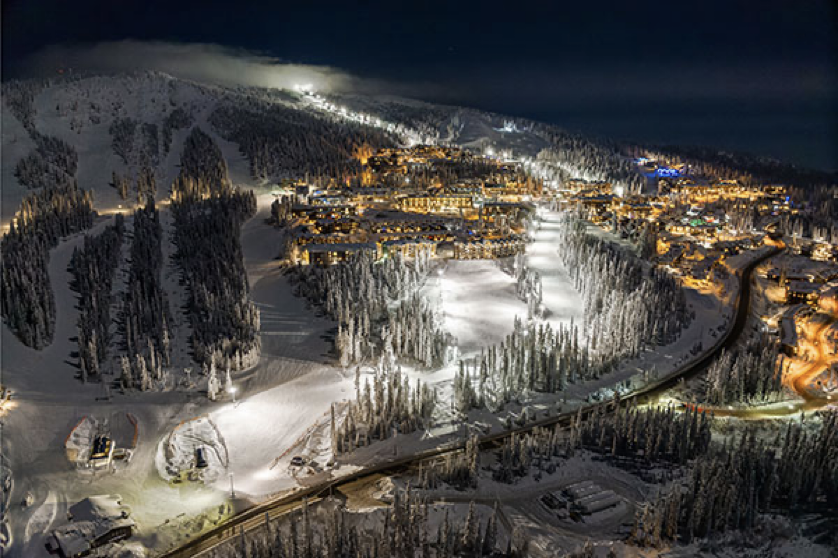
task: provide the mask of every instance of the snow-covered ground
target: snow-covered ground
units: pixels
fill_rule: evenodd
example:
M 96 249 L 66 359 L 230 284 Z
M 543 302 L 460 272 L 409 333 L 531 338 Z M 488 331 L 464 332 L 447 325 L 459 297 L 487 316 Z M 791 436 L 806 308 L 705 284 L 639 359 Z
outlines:
M 263 361 L 268 362 L 273 358 L 286 357 L 325 362 L 332 345 L 327 339 L 337 325 L 330 320 L 316 316 L 304 299 L 294 296 L 291 285 L 283 274 L 277 256 L 281 247 L 282 233 L 266 221 L 270 214 L 270 205 L 274 199 L 270 193 L 261 193 L 257 198 L 258 207 L 257 214 L 243 226 L 241 238 L 246 268 L 251 289 L 251 298 L 257 306 L 260 312 Z
M 29 191 L 27 187 L 19 183 L 15 175 L 15 167 L 18 161 L 26 156 L 35 148 L 35 144 L 19 120 L 13 115 L 4 102 L 2 108 L 2 151 L 0 151 L 0 179 L 2 179 L 2 194 L 1 214 L 3 231 L 7 230 L 9 220 L 19 208 L 20 201 Z
M 451 260 L 444 264 L 438 273 L 430 276 L 421 294 L 430 302 L 439 304 L 444 318 L 443 327 L 455 336 L 461 356 L 472 356 L 483 348 L 500 343 L 512 331 L 515 317 L 527 320 L 527 304 L 516 295 L 516 280 L 501 269 L 498 262 L 489 260 Z M 571 319 L 580 324 L 583 309 L 579 293 L 575 290 L 558 254 L 558 214 L 549 213 L 535 235 L 534 241 L 527 246 L 526 266 L 542 275 L 544 319 L 556 331 L 561 323 L 567 325 Z
M 110 185 L 113 171 L 133 179 L 138 169 L 136 151 L 127 163 L 113 151 L 110 127 L 117 118 L 132 118 L 140 124 L 151 124 L 162 130 L 167 115 L 176 107 L 182 109 L 193 118 L 192 124 L 184 128 L 173 130 L 171 145 L 167 151 L 160 145 L 156 163 L 157 201 L 168 197 L 170 186 L 177 175 L 184 141 L 196 125 L 213 137 L 227 160 L 230 178 L 234 184 L 250 184 L 249 164 L 235 144 L 223 140 L 206 120 L 223 95 L 214 88 L 156 73 L 114 77 L 92 77 L 74 81 L 61 82 L 45 88 L 36 95 L 33 104 L 36 128 L 39 133 L 59 138 L 71 144 L 78 152 L 78 168 L 76 176 L 79 187 L 94 192 L 95 209 L 102 214 L 128 211 L 137 201 L 130 196 L 127 201 L 121 200 L 116 189 Z M 0 220 L 3 230 L 7 229 L 10 219 L 18 209 L 22 198 L 29 193 L 28 188 L 18 183 L 14 175 L 16 164 L 36 148 L 28 133 L 4 103 L 2 109 L 2 210 Z M 136 143 L 141 142 L 141 132 L 138 126 Z
M 122 493 L 139 525 L 139 539 L 150 546 L 166 547 L 170 541 L 194 532 L 197 524 L 183 527 L 183 517 L 195 518 L 225 502 L 226 492 L 196 484 L 168 485 L 158 473 L 155 463 L 158 445 L 180 421 L 191 419 L 225 403 L 213 405 L 200 393 L 174 390 L 140 394 L 111 393 L 110 400 L 101 384 L 82 384 L 75 378 L 76 324 L 78 316 L 75 294 L 69 289 L 70 275 L 67 268 L 73 250 L 83 242 L 81 233 L 64 240 L 50 253 L 49 273 L 56 302 L 56 329 L 53 343 L 39 352 L 24 346 L 3 324 L 1 366 L 3 383 L 12 389 L 13 399 L 2 416 L 2 455 L 13 480 L 8 516 L 12 547 L 4 550 L 4 556 L 41 556 L 43 536 L 61 523 L 67 506 L 85 497 L 106 492 Z M 81 188 L 94 191 L 95 207 L 103 215 L 130 210 L 109 184 L 112 170 L 122 173 L 133 171 L 113 152 L 109 127 L 116 117 L 124 116 L 159 125 L 173 105 L 184 107 L 194 118 L 193 126 L 200 126 L 214 137 L 227 160 L 231 179 L 236 184 L 250 185 L 248 164 L 235 145 L 220 139 L 206 121 L 218 98 L 209 89 L 159 75 L 143 75 L 139 77 L 94 78 L 48 87 L 35 97 L 36 129 L 41 133 L 62 138 L 74 145 L 79 153 L 78 181 Z M 140 431 L 132 461 L 113 474 L 78 472 L 65 453 L 64 444 L 74 427 L 86 416 L 123 416 L 127 410 L 136 418 Z M 15 163 L 34 149 L 34 141 L 3 104 L 2 197 L 4 227 L 27 192 L 14 178 Z M 189 324 L 181 308 L 186 295 L 170 259 L 172 244 L 164 242 L 164 281 L 174 319 L 173 328 L 175 378 L 188 361 Z M 168 197 L 169 186 L 178 172 L 183 142 L 192 127 L 174 131 L 171 147 L 157 164 L 158 200 Z M 256 391 L 274 386 L 294 375 L 283 373 L 281 364 L 250 372 L 246 381 Z M 280 293 L 267 283 L 262 300 L 286 310 L 285 300 L 294 302 L 291 312 L 302 315 L 306 308 L 285 289 Z M 162 203 L 162 219 L 167 236 L 172 232 L 168 212 Z M 89 233 L 96 234 L 113 219 L 101 218 Z M 27 508 L 19 504 L 29 492 L 34 502 Z M 118 274 L 114 285 L 115 293 L 123 287 L 123 277 Z M 172 527 L 179 516 L 179 528 Z M 325 343 L 315 334 L 316 343 Z M 307 354 L 302 348 L 294 354 Z
M 515 316 L 526 318 L 527 310 L 526 304 L 516 295 L 516 283 L 514 278 L 503 272 L 496 262 L 489 260 L 452 260 L 441 266 L 437 275 L 431 275 L 421 293 L 426 300 L 437 304 L 443 318 L 443 327 L 456 337 L 461 356 L 472 355 L 481 348 L 500 343 L 512 331 Z
M 281 234 L 264 222 L 271 195 L 259 195 L 260 211 L 243 229 L 242 238 L 253 298 L 262 312 L 263 358 L 257 367 L 233 377 L 239 391 L 237 405 L 228 396 L 214 405 L 199 394 L 177 391 L 113 396 L 112 401 L 95 401 L 101 390 L 95 385 L 84 386 L 73 378 L 72 355 L 76 315 L 73 293 L 68 290 L 67 262 L 81 235 L 61 243 L 52 253 L 50 268 L 57 301 L 56 341 L 41 353 L 22 347 L 4 327 L 4 380 L 14 388 L 18 405 L 4 418 L 4 449 L 16 478 L 15 500 L 31 490 L 36 504 L 12 514 L 12 532 L 17 541 L 9 554 L 22 557 L 40 546 L 42 533 L 57 525 L 66 506 L 95 493 L 118 492 L 131 507 L 139 526 L 138 540 L 161 549 L 218 522 L 228 510 L 220 508 L 229 496 L 229 472 L 232 476 L 237 493 L 257 499 L 322 478 L 331 459 L 328 423 L 330 405 L 354 397 L 353 376 L 330 364 L 328 334 L 335 324 L 316 316 L 293 291 L 273 259 Z M 498 342 L 511 330 L 515 315 L 525 316 L 525 304 L 517 298 L 513 279 L 494 262 L 451 262 L 442 276 L 430 277 L 425 287 L 430 301 L 442 291 L 446 325 L 457 335 L 466 353 Z M 138 417 L 140 433 L 138 446 L 129 467 L 112 475 L 79 476 L 63 451 L 63 441 L 83 415 L 102 414 L 125 410 Z M 180 422 L 204 415 L 212 420 L 227 451 L 229 465 L 208 485 L 197 483 L 168 484 L 158 470 L 159 448 Z M 531 248 L 529 264 L 543 275 L 545 304 L 550 321 L 564 321 L 580 315 L 579 301 L 555 257 L 551 227 L 543 226 Z M 334 474 L 352 470 L 352 465 L 400 455 L 463 435 L 446 409 L 441 409 L 440 424 L 431 431 L 377 444 L 346 461 Z M 438 387 L 444 402 L 454 373 L 454 365 L 435 371 L 406 369 L 409 375 Z M 312 467 L 290 468 L 290 458 L 298 454 L 316 463 Z M 194 455 L 194 445 L 182 444 L 182 465 L 186 466 Z M 500 418 L 475 416 L 501 429 Z M 580 394 L 590 387 L 579 386 Z
M 297 298 L 275 259 L 283 234 L 265 222 L 273 196 L 263 192 L 258 197 L 258 214 L 244 225 L 241 237 L 252 298 L 261 312 L 262 358 L 257 366 L 232 377 L 238 391 L 236 404 L 227 393 L 220 402 L 210 403 L 201 392 L 176 390 L 112 395 L 104 400 L 100 384 L 84 385 L 74 378 L 76 311 L 67 265 L 74 248 L 82 242 L 82 234 L 64 240 L 51 253 L 49 273 L 56 299 L 56 331 L 54 343 L 40 352 L 28 349 L 2 325 L 2 377 L 14 392 L 14 404 L 2 418 L 2 453 L 14 480 L 9 514 L 13 545 L 6 555 L 26 557 L 41 555 L 44 535 L 63 521 L 67 507 L 88 495 L 119 492 L 138 523 L 137 540 L 160 551 L 221 521 L 231 510 L 228 503 L 230 473 L 238 494 L 256 499 L 323 478 L 331 458 L 328 431 L 329 407 L 354 396 L 354 375 L 335 366 L 329 353 L 335 323 L 315 315 L 302 298 Z M 96 207 L 104 213 L 120 209 L 121 201 L 109 184 L 111 170 L 128 170 L 111 148 L 108 127 L 115 116 L 140 115 L 147 121 L 160 122 L 160 105 L 169 94 L 195 115 L 194 125 L 211 134 L 225 155 L 233 182 L 251 187 L 247 163 L 236 146 L 219 138 L 206 121 L 215 100 L 204 88 L 177 85 L 171 94 L 165 77 L 139 88 L 104 83 L 82 80 L 74 96 L 97 94 L 102 119 L 96 124 L 85 106 L 62 113 L 55 106 L 72 106 L 72 98 L 63 88 L 48 88 L 36 98 L 38 130 L 79 145 L 79 185 L 96 191 Z M 515 316 L 526 317 L 526 305 L 516 296 L 514 280 L 493 261 L 450 261 L 441 275 L 429 277 L 422 294 L 431 302 L 440 301 L 446 328 L 458 338 L 461 353 L 466 357 L 502 340 L 512 329 Z M 574 385 L 565 393 L 522 402 L 551 410 L 560 398 L 565 406 L 580 405 L 591 391 L 608 387 L 655 367 L 662 375 L 686 361 L 686 354 L 700 335 L 710 344 L 730 317 L 728 301 L 690 290 L 687 295 L 698 317 L 678 342 L 623 365 L 620 370 L 595 382 Z M 114 473 L 80 475 L 63 451 L 66 438 L 84 416 L 107 416 L 129 412 L 139 421 L 139 439 L 131 463 Z M 432 371 L 404 367 L 411 380 L 421 379 L 439 390 L 441 405 L 436 428 L 361 449 L 333 473 L 340 474 L 355 466 L 433 446 L 466 434 L 446 405 L 455 368 L 453 364 Z M 548 214 L 528 250 L 527 264 L 542 275 L 546 320 L 556 328 L 560 322 L 581 321 L 581 302 L 559 260 L 554 214 Z M 7 222 L 25 191 L 13 178 L 14 164 L 34 147 L 26 131 L 3 107 L 3 224 Z M 169 461 L 188 468 L 198 445 L 215 447 L 227 457 L 212 461 L 216 475 L 207 482 L 167 483 L 165 446 L 171 438 L 176 442 Z M 177 328 L 174 339 L 183 357 L 189 329 L 180 308 L 186 293 L 177 283 L 176 269 L 167 262 L 164 278 Z M 188 128 L 175 132 L 171 150 L 158 167 L 158 197 L 164 197 L 175 174 Z M 499 431 L 502 417 L 475 411 L 474 420 Z M 477 141 L 487 130 L 461 127 L 460 137 Z M 199 430 L 179 430 L 178 424 L 206 416 Z M 297 454 L 315 463 L 303 468 L 290 468 L 290 459 Z M 525 151 L 539 149 L 512 133 L 494 131 L 493 136 L 520 139 Z M 35 503 L 25 508 L 18 504 L 31 491 Z M 92 232 L 96 232 L 111 219 L 101 219 Z M 70 128 L 74 117 L 84 125 Z M 170 225 L 164 206 L 163 224 Z
M 332 403 L 354 396 L 353 378 L 345 377 L 336 368 L 310 363 L 286 360 L 275 363 L 276 373 L 293 378 L 283 384 L 248 397 L 236 404 L 230 402 L 210 415 L 227 442 L 230 459 L 228 472 L 234 475 L 236 490 L 254 497 L 260 497 L 298 486 L 296 476 L 303 478 L 324 467 L 331 458 L 331 442 L 328 429 L 317 429 L 318 424 L 326 420 Z M 317 465 L 293 469 L 290 465 L 291 458 L 298 455 Z M 230 487 L 225 477 L 215 484 L 221 491 Z

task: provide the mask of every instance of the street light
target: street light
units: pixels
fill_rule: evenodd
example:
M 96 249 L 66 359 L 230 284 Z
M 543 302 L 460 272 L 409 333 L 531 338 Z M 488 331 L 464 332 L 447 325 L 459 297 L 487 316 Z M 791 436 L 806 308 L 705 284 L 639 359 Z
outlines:
M 235 395 L 237 390 L 235 386 L 231 385 L 229 385 L 227 389 L 228 393 L 232 394 L 233 403 L 236 404 L 236 399 Z

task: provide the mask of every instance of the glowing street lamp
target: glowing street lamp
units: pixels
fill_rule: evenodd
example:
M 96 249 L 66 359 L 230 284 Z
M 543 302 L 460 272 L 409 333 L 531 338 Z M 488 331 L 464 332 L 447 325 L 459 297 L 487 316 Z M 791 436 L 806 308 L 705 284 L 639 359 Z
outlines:
M 236 404 L 236 399 L 235 395 L 237 390 L 237 388 L 231 384 L 230 384 L 227 389 L 228 393 L 232 394 L 233 403 Z

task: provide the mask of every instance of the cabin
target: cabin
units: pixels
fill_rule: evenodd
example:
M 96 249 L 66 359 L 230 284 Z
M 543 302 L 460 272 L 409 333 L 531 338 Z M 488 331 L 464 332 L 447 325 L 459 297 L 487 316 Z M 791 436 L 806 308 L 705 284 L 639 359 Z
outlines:
M 78 558 L 90 555 L 105 545 L 132 537 L 136 524 L 130 517 L 130 509 L 123 505 L 119 495 L 99 495 L 89 497 L 70 507 L 68 514 L 68 523 L 52 531 L 47 540 L 46 547 L 48 552 L 64 558 Z
M 792 304 L 802 303 L 812 305 L 817 304 L 820 293 L 820 285 L 807 281 L 791 281 L 786 286 L 786 302 Z

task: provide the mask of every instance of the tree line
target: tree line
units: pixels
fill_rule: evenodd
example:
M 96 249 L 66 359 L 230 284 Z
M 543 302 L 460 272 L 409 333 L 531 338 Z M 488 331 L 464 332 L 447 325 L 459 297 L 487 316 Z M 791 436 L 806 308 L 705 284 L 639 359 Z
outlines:
M 638 510 L 631 536 L 633 542 L 642 546 L 660 546 L 668 541 L 688 543 L 697 538 L 703 538 L 729 531 L 754 529 L 763 514 L 776 512 L 797 514 L 810 510 L 833 508 L 838 495 L 838 414 L 833 411 L 824 413 L 822 421 L 815 432 L 809 434 L 804 426 L 790 421 L 786 430 L 769 443 L 760 439 L 754 429 L 747 429 L 740 437 L 727 440 L 697 460 L 682 481 L 678 481 L 660 492 L 654 501 Z
M 256 212 L 256 199 L 253 192 L 234 189 L 229 179 L 227 164 L 220 149 L 213 138 L 196 126 L 187 137 L 181 159 L 181 172 L 173 185 L 171 210 L 174 220 L 175 257 L 189 292 L 189 317 L 192 328 L 191 343 L 195 359 L 208 371 L 211 365 L 220 369 L 242 370 L 255 364 L 260 355 L 259 311 L 249 298 L 249 287 L 240 239 L 241 225 Z
M 250 103 L 223 104 L 214 110 L 208 120 L 223 138 L 236 144 L 249 161 L 251 174 L 256 179 L 275 179 L 301 176 L 307 172 L 322 173 L 337 177 L 348 171 L 357 171 L 359 164 L 352 156 L 360 146 L 382 147 L 396 144 L 395 138 L 375 128 L 328 116 L 317 115 L 248 97 Z
M 249 288 L 239 235 L 241 224 L 256 212 L 256 200 L 253 192 L 226 191 L 203 199 L 180 195 L 171 205 L 174 224 L 175 257 L 189 292 L 189 316 L 192 329 L 191 342 L 195 360 L 205 366 L 212 362 L 221 369 L 241 370 L 256 364 L 260 351 L 259 329 L 260 325 L 258 309 L 249 298 Z
M 85 235 L 83 247 L 74 250 L 70 263 L 70 270 L 73 277 L 71 285 L 79 295 L 77 329 L 77 341 L 79 349 L 79 364 L 81 381 L 86 382 L 89 378 L 100 379 L 109 354 L 112 339 L 111 330 L 112 319 L 111 314 L 113 280 L 121 259 L 121 250 L 124 232 L 124 220 L 122 214 L 117 214 L 112 225 L 96 236 Z
M 90 228 L 93 223 L 94 214 L 91 194 L 78 188 L 74 180 L 60 185 L 51 186 L 30 194 L 23 198 L 20 209 L 2 240 L 2 314 L 11 331 L 27 346 L 40 349 L 50 344 L 53 340 L 55 320 L 55 302 L 48 271 L 49 251 L 57 245 L 62 237 Z
M 595 364 L 587 347 L 580 342 L 579 329 L 572 321 L 568 326 L 561 324 L 555 332 L 550 324 L 531 322 L 525 323 L 516 316 L 512 332 L 499 344 L 481 350 L 481 354 L 472 359 L 461 360 L 454 381 L 454 404 L 456 409 L 465 414 L 471 408 L 486 408 L 495 412 L 505 405 L 530 393 L 554 393 L 563 391 L 569 383 L 576 383 L 598 377 L 604 370 Z
M 42 134 L 33 129 L 29 134 L 36 146 L 34 150 L 17 162 L 14 173 L 19 182 L 31 189 L 36 189 L 60 186 L 72 181 L 78 166 L 78 154 L 72 146 L 59 138 Z
M 712 363 L 707 372 L 703 397 L 703 401 L 712 405 L 745 404 L 760 404 L 779 400 L 784 392 L 783 383 L 785 364 L 785 358 L 780 354 L 778 342 L 763 333 L 739 349 L 724 353 Z
M 481 514 L 472 501 L 465 517 L 459 521 L 451 518 L 448 511 L 441 512 L 408 488 L 395 491 L 392 503 L 384 510 L 372 514 L 384 514 L 381 521 L 368 522 L 360 521 L 358 515 L 339 506 L 329 505 L 308 506 L 305 502 L 301 509 L 277 520 L 266 519 L 261 527 L 232 539 L 213 551 L 212 558 L 363 558 L 378 557 L 405 558 L 512 557 L 521 555 L 512 545 L 511 539 L 502 548 L 496 509 L 488 514 Z
M 694 312 L 689 309 L 684 292 L 675 279 L 666 272 L 643 261 L 633 253 L 587 233 L 585 223 L 567 215 L 562 221 L 559 254 L 584 304 L 584 329 L 592 352 L 601 365 L 612 368 L 622 360 L 637 357 L 642 351 L 673 343 L 694 318 Z
M 330 428 L 333 452 L 337 455 L 351 452 L 356 448 L 366 446 L 376 440 L 385 440 L 397 434 L 407 434 L 422 428 L 429 428 L 436 403 L 436 392 L 418 380 L 412 388 L 407 377 L 400 368 L 390 369 L 385 366 L 381 369 L 376 369 L 371 384 L 368 379 L 362 388 L 360 384 L 360 368 L 356 368 L 355 389 L 355 400 L 348 403 L 342 420 L 337 419 L 334 405 L 332 406 Z
M 372 254 L 364 251 L 344 262 L 329 267 L 309 266 L 292 268 L 291 278 L 295 285 L 295 293 L 322 308 L 326 315 L 339 323 L 334 346 L 340 362 L 344 367 L 367 360 L 375 360 L 383 356 L 389 360 L 406 358 L 428 367 L 440 364 L 450 355 L 455 340 L 443 330 L 431 307 L 416 295 L 430 268 L 430 249 L 421 250 L 412 261 L 398 254 L 377 262 Z
M 134 387 L 144 390 L 152 388 L 151 379 L 163 380 L 163 366 L 169 366 L 171 352 L 169 327 L 172 322 L 168 300 L 162 281 L 162 272 L 165 262 L 162 251 L 163 233 L 160 221 L 160 215 L 153 198 L 149 197 L 145 206 L 136 210 L 133 215 L 133 232 L 130 249 L 128 277 L 120 319 L 123 342 L 122 373 L 121 382 L 124 387 Z

